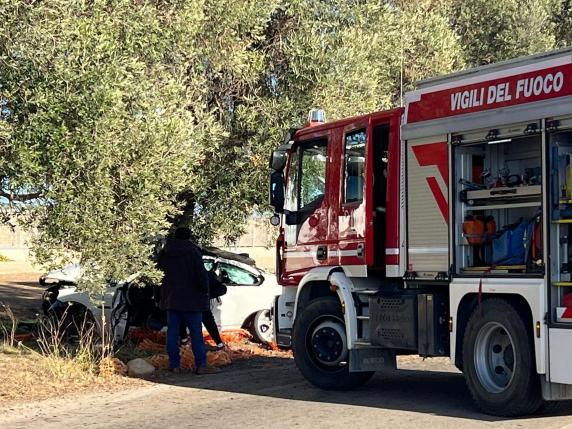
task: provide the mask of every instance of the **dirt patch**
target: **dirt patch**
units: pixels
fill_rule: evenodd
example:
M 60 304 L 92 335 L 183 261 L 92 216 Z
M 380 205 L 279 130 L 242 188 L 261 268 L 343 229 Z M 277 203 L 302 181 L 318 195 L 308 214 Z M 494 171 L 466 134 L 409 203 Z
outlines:
M 452 365 L 450 359 L 446 357 L 436 358 L 422 358 L 417 355 L 410 355 L 406 356 L 397 356 L 397 368 L 404 370 L 411 370 L 434 371 L 457 373 L 461 373 L 456 367 Z

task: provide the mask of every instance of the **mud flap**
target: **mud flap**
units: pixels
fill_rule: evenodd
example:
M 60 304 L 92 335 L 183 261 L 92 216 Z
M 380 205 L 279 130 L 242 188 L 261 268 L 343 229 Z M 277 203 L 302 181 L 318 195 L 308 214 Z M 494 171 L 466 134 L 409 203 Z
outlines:
M 572 385 L 567 384 L 551 383 L 547 381 L 545 375 L 541 375 L 541 386 L 542 396 L 545 401 L 551 401 L 572 400 Z
M 379 348 L 361 348 L 359 349 L 354 349 L 350 350 L 349 369 L 350 372 L 366 372 L 392 369 L 396 369 L 396 355 L 390 350 Z

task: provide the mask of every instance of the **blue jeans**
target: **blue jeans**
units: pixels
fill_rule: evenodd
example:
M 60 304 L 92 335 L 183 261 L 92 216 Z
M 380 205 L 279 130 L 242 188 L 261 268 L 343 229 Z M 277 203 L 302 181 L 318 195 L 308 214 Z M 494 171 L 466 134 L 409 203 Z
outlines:
M 206 351 L 202 334 L 202 312 L 188 312 L 173 310 L 167 310 L 167 320 L 168 324 L 167 339 L 167 349 L 171 368 L 176 368 L 180 367 L 180 351 L 179 347 L 180 341 L 180 331 L 181 323 L 184 322 L 189 329 L 191 337 L 191 345 L 197 368 L 206 366 L 207 360 Z

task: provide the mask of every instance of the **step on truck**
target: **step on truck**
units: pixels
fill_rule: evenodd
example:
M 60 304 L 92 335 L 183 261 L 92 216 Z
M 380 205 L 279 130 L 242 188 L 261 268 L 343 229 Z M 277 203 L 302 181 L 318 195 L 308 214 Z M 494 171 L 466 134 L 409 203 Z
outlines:
M 293 348 L 296 365 L 307 380 L 323 389 L 349 389 L 365 383 L 378 370 L 396 367 L 396 356 L 414 354 L 426 357 L 448 356 L 463 373 L 474 401 L 486 413 L 505 416 L 531 414 L 548 403 L 572 398 L 572 49 L 520 58 L 423 81 L 405 96 L 405 107 L 326 123 L 323 111 L 313 110 L 306 127 L 289 130 L 283 143 L 271 154 L 270 199 L 276 213 L 272 222 L 281 228 L 276 244 L 277 275 L 283 291 L 274 304 L 274 327 L 277 344 Z

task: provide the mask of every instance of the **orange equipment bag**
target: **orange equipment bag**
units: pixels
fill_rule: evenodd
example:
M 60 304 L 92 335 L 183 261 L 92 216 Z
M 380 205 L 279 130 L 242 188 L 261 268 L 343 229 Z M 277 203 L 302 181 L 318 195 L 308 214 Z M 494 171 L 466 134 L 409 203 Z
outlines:
M 467 240 L 470 245 L 480 245 L 484 234 L 484 221 L 472 215 L 467 215 L 463 224 L 463 231 Z
M 488 241 L 496 233 L 496 223 L 491 215 L 486 218 L 482 216 L 467 215 L 463 224 L 463 231 L 467 240 L 470 245 L 481 245 Z

